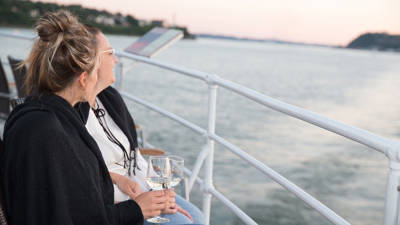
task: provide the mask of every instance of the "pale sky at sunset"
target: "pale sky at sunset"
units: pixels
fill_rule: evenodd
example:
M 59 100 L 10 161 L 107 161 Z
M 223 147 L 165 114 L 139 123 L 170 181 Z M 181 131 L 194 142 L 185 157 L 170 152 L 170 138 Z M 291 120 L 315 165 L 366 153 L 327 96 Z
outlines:
M 57 2 L 61 4 L 82 4 L 87 7 L 107 10 L 113 13 L 120 12 L 125 15 L 130 14 L 139 19 L 161 19 L 171 23 L 175 20 L 176 24 L 186 26 L 193 33 L 206 33 L 228 35 L 243 37 L 277 39 L 300 42 L 339 45 L 345 45 L 360 34 L 368 31 L 375 32 L 387 32 L 400 35 L 400 0 L 83 0 L 41 0 L 47 2 Z

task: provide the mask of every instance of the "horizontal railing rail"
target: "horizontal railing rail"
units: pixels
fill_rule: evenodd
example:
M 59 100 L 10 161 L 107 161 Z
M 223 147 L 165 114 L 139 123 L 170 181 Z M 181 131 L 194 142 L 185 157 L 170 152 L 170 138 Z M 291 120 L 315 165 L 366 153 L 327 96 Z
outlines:
M 167 63 L 123 52 L 117 52 L 117 55 L 144 63 L 162 68 L 195 78 L 210 83 L 216 84 L 243 96 L 269 108 L 312 124 L 324 129 L 338 134 L 374 149 L 387 155 L 387 151 L 393 146 L 393 142 L 390 140 L 372 133 L 331 119 L 310 111 L 283 102 L 272 98 L 253 90 L 236 83 L 221 78 L 214 74 L 210 74 L 192 69 L 188 69 Z
M 0 92 L 0 98 L 6 98 L 10 99 L 14 97 L 16 96 L 8 93 L 2 92 Z
M 11 33 L 7 32 L 2 32 L 1 30 L 0 35 L 1 36 L 3 37 L 14 38 L 26 40 L 31 40 L 31 41 L 35 39 L 35 36 L 24 35 Z

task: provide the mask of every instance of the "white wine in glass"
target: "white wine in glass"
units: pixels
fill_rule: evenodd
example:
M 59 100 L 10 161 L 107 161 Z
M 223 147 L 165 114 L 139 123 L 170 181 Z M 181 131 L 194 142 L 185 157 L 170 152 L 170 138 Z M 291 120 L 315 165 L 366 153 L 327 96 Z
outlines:
M 177 186 L 182 179 L 183 179 L 184 173 L 184 160 L 183 158 L 178 156 L 172 155 L 173 156 L 169 156 L 171 167 L 171 176 L 170 187 L 172 187 Z
M 168 188 L 170 184 L 171 174 L 171 168 L 169 158 L 166 156 L 150 156 L 149 159 L 148 168 L 146 176 L 146 180 L 148 184 L 152 189 L 153 190 L 161 190 L 166 189 Z M 157 223 L 162 223 L 169 222 L 169 218 L 165 218 L 158 216 L 157 216 L 147 219 L 148 222 L 156 224 Z
M 170 183 L 170 178 L 158 177 L 152 176 L 154 177 L 146 177 L 146 181 L 153 191 L 154 190 L 165 190 L 163 189 L 169 188 L 168 187 Z

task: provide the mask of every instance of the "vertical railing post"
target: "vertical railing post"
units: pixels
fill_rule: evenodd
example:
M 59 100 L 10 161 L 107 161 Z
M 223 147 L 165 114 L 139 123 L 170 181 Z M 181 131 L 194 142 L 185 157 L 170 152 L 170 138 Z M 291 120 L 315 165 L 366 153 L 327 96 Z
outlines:
M 115 88 L 120 91 L 122 90 L 122 85 L 123 81 L 122 83 L 123 75 L 123 65 L 121 61 L 119 61 L 118 61 L 115 66 L 114 68 L 115 70 L 115 79 L 116 77 L 115 84 Z M 120 60 L 120 58 L 118 59 Z
M 398 169 L 393 169 L 391 168 L 389 172 L 388 177 L 386 191 L 385 212 L 384 225 L 397 225 L 399 224 L 397 220 L 398 220 L 399 202 L 399 191 L 398 191 L 400 175 L 400 170 Z
M 213 174 L 214 152 L 214 141 L 208 135 L 207 140 L 207 144 L 209 149 L 209 153 L 206 159 L 205 164 L 205 172 L 203 204 L 203 212 L 205 217 L 206 225 L 210 225 L 210 220 L 211 200 L 212 196 L 210 192 L 209 193 L 209 188 L 213 188 Z M 215 134 L 216 109 L 217 85 L 210 82 L 208 84 L 209 107 L 208 105 L 208 134 Z
M 400 197 L 399 193 L 400 177 L 400 150 L 399 152 L 400 143 L 395 142 L 394 147 L 387 152 L 387 156 L 390 160 L 389 165 L 389 171 L 387 179 L 386 195 L 385 206 L 384 225 L 399 225 L 399 220 L 398 216 L 399 212 L 399 201 Z

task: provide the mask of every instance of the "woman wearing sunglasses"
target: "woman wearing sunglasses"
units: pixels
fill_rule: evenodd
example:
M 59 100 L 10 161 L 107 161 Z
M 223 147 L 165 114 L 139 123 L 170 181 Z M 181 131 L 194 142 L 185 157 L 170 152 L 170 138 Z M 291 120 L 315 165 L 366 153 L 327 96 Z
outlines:
M 115 78 L 112 70 L 117 60 L 114 54 L 115 51 L 111 48 L 107 39 L 98 29 L 91 27 L 88 30 L 95 35 L 99 45 L 103 45 L 104 49 L 100 57 L 100 65 L 98 71 L 99 75 L 97 85 L 99 94 L 91 100 L 90 105 L 86 104 L 80 104 L 77 108 L 80 113 L 86 122 L 86 126 L 89 132 L 98 144 L 111 175 L 114 185 L 114 198 L 117 203 L 128 199 L 135 199 L 140 196 L 147 195 L 152 192 L 144 180 L 146 175 L 147 163 L 143 158 L 138 150 L 137 137 L 134 121 L 129 112 L 122 98 L 116 89 L 110 86 L 114 82 Z M 203 224 L 204 220 L 201 211 L 196 207 L 179 196 L 172 189 L 166 192 L 166 196 L 168 200 L 165 208 L 159 211 L 163 217 L 168 217 L 170 221 L 164 225 L 181 224 L 190 224 L 194 222 L 198 224 Z

